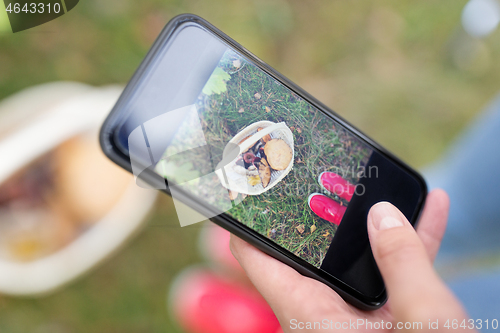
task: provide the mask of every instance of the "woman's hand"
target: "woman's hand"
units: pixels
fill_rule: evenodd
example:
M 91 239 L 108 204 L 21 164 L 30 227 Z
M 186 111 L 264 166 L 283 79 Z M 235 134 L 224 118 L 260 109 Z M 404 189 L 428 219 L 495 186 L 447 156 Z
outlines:
M 399 210 L 389 203 L 384 202 L 374 205 L 368 214 L 368 232 L 373 253 L 386 285 L 389 301 L 381 308 L 374 311 L 362 311 L 346 303 L 340 296 L 327 286 L 317 281 L 299 274 L 292 268 L 265 254 L 235 236 L 231 236 L 231 250 L 255 286 L 271 306 L 280 322 L 284 332 L 308 332 L 334 330 L 339 331 L 355 330 L 380 332 L 384 330 L 409 328 L 414 331 L 450 332 L 444 326 L 447 321 L 450 325 L 454 322 L 458 323 L 456 331 L 462 329 L 461 324 L 469 325 L 467 315 L 459 302 L 441 280 L 432 267 L 432 263 L 438 251 L 446 226 L 449 203 L 446 193 L 440 189 L 430 193 L 416 232 Z

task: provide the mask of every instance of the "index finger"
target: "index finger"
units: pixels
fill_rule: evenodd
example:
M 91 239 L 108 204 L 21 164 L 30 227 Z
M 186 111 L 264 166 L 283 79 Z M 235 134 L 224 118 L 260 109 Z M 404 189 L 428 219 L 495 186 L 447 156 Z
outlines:
M 431 261 L 434 261 L 437 254 L 446 229 L 449 207 L 449 198 L 445 191 L 440 189 L 435 189 L 428 194 L 427 201 L 416 229 L 418 235 L 425 247 Z

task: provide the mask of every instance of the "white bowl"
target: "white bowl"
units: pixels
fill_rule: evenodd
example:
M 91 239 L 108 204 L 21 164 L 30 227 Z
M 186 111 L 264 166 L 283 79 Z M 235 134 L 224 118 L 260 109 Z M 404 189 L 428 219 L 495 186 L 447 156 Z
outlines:
M 97 131 L 119 96 L 122 89 L 118 87 L 93 88 L 82 84 L 64 82 L 42 85 L 17 94 L 0 104 L 0 127 L 5 134 L 0 137 L 0 184 L 17 171 L 72 137 Z M 157 196 L 157 191 L 144 189 L 136 185 L 131 174 L 130 184 L 119 200 L 106 215 L 66 246 L 47 256 L 27 262 L 17 262 L 0 258 L 0 293 L 11 295 L 32 295 L 45 294 L 58 288 L 80 276 L 108 257 L 140 228 L 153 205 Z

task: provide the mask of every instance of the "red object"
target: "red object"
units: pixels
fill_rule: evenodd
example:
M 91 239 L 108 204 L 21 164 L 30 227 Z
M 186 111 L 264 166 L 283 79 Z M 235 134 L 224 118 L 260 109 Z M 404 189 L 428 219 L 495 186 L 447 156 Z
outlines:
M 342 219 L 347 207 L 342 205 L 338 202 L 322 194 L 318 193 L 314 193 L 309 196 L 308 201 L 309 206 L 314 213 L 320 217 L 334 224 L 339 225 Z
M 179 276 L 173 286 L 170 295 L 170 308 L 182 328 L 189 333 L 275 333 L 280 329 L 279 323 L 271 309 L 262 297 L 256 291 L 229 281 L 205 269 L 188 269 Z
M 352 184 L 337 174 L 332 172 L 323 172 L 318 176 L 318 181 L 321 186 L 330 193 L 338 195 L 341 198 L 350 201 L 355 192 L 356 186 Z

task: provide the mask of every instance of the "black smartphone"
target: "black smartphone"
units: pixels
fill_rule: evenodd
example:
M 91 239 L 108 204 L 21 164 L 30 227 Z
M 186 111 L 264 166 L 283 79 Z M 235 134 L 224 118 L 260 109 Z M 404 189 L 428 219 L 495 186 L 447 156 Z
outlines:
M 202 18 L 187 13 L 176 17 L 169 22 L 132 78 L 102 127 L 100 137 L 102 149 L 110 159 L 136 175 L 138 181 L 163 191 L 208 217 L 214 222 L 305 275 L 318 280 L 331 287 L 347 301 L 361 309 L 372 310 L 382 306 L 387 298 L 383 281 L 372 254 L 367 233 L 366 221 L 370 206 L 381 201 L 388 201 L 397 206 L 414 226 L 417 221 L 427 193 L 425 181 L 419 174 L 329 109 Z

